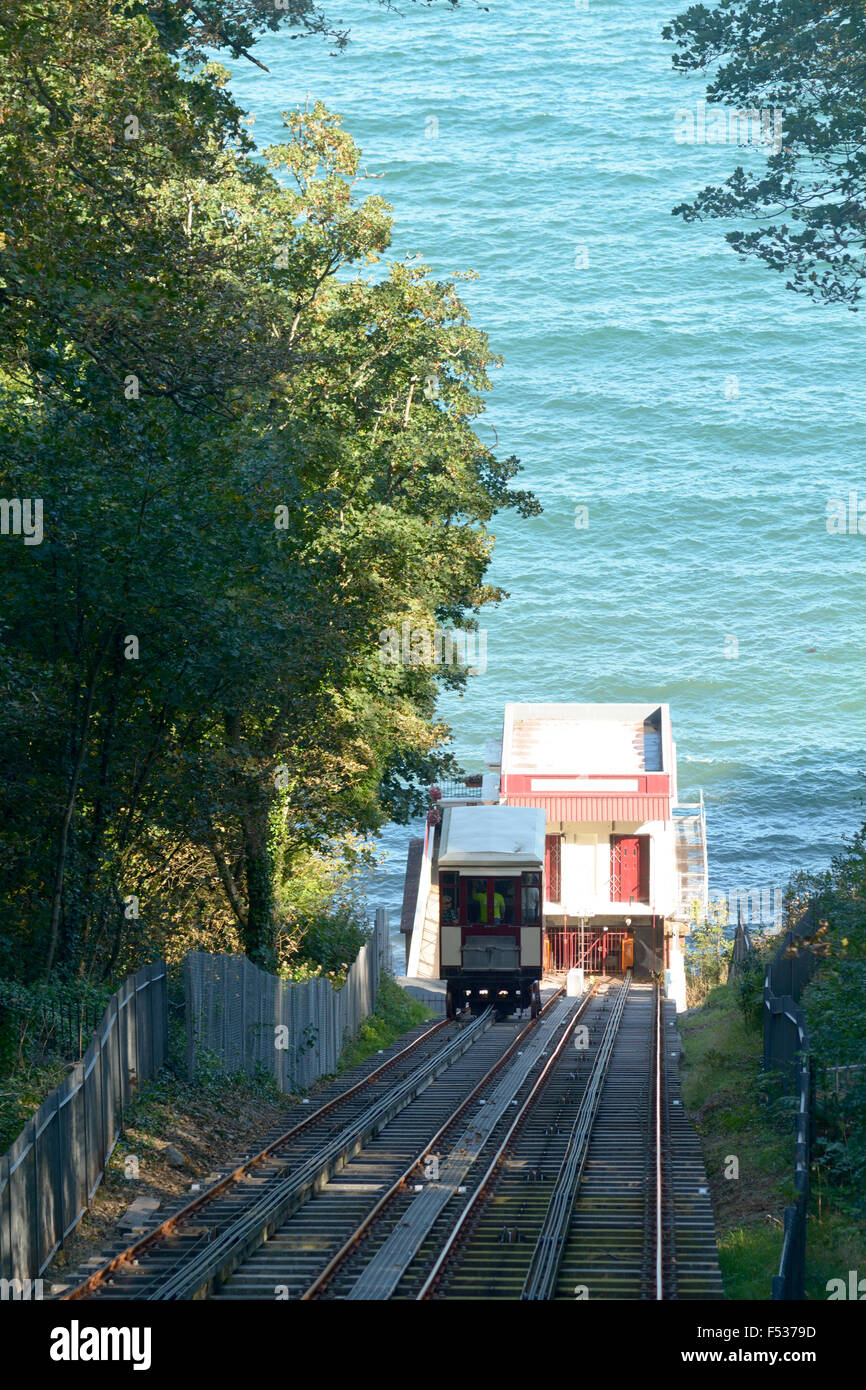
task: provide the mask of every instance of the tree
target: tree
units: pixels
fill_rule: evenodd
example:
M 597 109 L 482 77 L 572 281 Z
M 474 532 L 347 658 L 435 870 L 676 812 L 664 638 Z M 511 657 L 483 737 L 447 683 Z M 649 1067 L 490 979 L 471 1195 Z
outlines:
M 487 450 L 473 430 L 496 359 L 450 282 L 437 282 L 415 262 L 380 263 L 390 237 L 390 210 L 380 197 L 357 197 L 359 153 L 337 118 L 320 106 L 288 116 L 286 141 L 257 160 L 218 66 L 182 71 L 146 15 L 88 0 L 47 0 L 37 11 L 21 0 L 0 17 L 0 197 L 8 210 L 0 253 L 0 430 L 5 496 L 44 503 L 43 544 L 2 536 L 7 584 L 0 680 L 7 719 L 0 760 L 8 873 L 0 890 L 7 969 L 112 974 L 180 941 L 237 940 L 263 966 L 276 962 L 281 886 L 311 853 L 424 806 L 423 786 L 454 765 L 434 706 L 439 683 L 465 684 L 466 669 L 382 664 L 378 634 L 408 617 L 415 626 L 471 628 L 481 607 L 504 596 L 483 581 L 493 543 L 486 524 L 504 506 L 532 516 L 536 500 L 510 485 L 519 465 Z
M 210 50 L 228 49 L 235 58 L 243 56 L 264 67 L 249 51 L 263 31 L 276 31 L 284 27 L 294 30 L 293 38 L 308 35 L 319 35 L 332 41 L 339 50 L 345 48 L 349 40 L 349 31 L 333 26 L 323 9 L 312 0 L 198 0 L 194 5 L 185 0 L 133 0 L 129 7 L 132 12 L 146 13 L 167 51 L 181 55 L 189 62 L 202 62 Z M 396 9 L 393 0 L 377 0 L 378 4 L 388 9 Z M 454 9 L 459 5 L 459 0 L 442 0 Z M 438 0 L 421 0 L 429 6 Z
M 744 258 L 753 257 L 787 277 L 786 287 L 823 303 L 842 303 L 856 311 L 866 275 L 866 11 L 860 0 L 723 0 L 718 6 L 693 5 L 665 28 L 662 35 L 678 44 L 672 63 L 680 70 L 713 72 L 706 100 L 726 103 L 753 119 L 766 112 L 766 127 L 777 128 L 769 118 L 777 112 L 782 122 L 781 148 L 773 148 L 761 173 L 737 167 L 723 185 L 705 187 L 694 200 L 673 209 L 688 222 L 716 218 L 757 220 L 758 229 L 728 231 L 725 239 Z
M 808 1029 L 811 1064 L 816 1093 L 816 1132 L 812 1161 L 834 1182 L 846 1184 L 859 1196 L 866 1173 L 866 1015 L 862 1006 L 866 986 L 866 825 L 852 835 L 824 872 L 794 875 L 787 894 L 795 913 L 807 895 L 814 904 L 817 927 L 809 942 L 817 958 L 815 972 L 801 996 Z

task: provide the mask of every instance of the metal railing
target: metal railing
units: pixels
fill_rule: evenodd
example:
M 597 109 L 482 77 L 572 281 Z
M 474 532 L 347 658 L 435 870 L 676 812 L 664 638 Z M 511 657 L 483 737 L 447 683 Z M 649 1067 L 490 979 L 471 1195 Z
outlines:
M 47 1097 L 0 1160 L 0 1278 L 25 1282 L 41 1275 L 66 1237 L 79 1222 L 97 1189 L 122 1128 L 123 1113 L 137 1084 L 163 1066 L 167 1050 L 166 962 L 160 960 L 129 977 L 110 1000 L 82 1059 Z
M 622 944 L 629 934 L 625 931 L 608 931 L 604 933 L 586 932 L 582 934 L 579 930 L 548 930 L 544 938 L 544 970 L 551 973 L 563 973 L 574 967 L 583 968 L 598 974 L 605 973 L 605 962 L 611 965 L 611 973 L 617 974 L 621 971 Z
M 442 782 L 439 785 L 444 800 L 463 799 L 480 799 L 482 795 L 482 779 L 480 774 L 469 779 L 454 779 Z
M 795 1095 L 797 1108 L 796 1115 L 795 1163 L 794 1178 L 795 1202 L 784 1211 L 784 1237 L 778 1273 L 773 1279 L 772 1300 L 801 1300 L 805 1299 L 806 1227 L 809 1192 L 810 1138 L 810 1069 L 808 1053 L 808 1038 L 801 1009 L 796 1008 L 796 1016 L 790 1020 L 797 1029 L 800 1051 L 796 1066 Z
M 764 1024 L 763 1065 L 766 1072 L 784 1072 L 788 1087 L 792 1086 L 795 1063 L 801 1049 L 797 1023 L 791 1015 L 795 1011 L 799 1014 L 799 1001 L 802 990 L 809 981 L 815 968 L 816 958 L 807 939 L 817 928 L 816 906 L 811 903 L 793 928 L 784 932 L 779 946 L 766 967 L 764 987 Z
M 778 1274 L 773 1279 L 772 1300 L 803 1300 L 805 1296 L 806 1226 L 809 1191 L 811 1086 L 808 1036 L 804 1012 L 799 1005 L 800 994 L 814 971 L 816 958 L 807 939 L 817 928 L 817 905 L 812 902 L 793 928 L 785 932 L 779 947 L 766 967 L 763 995 L 764 1007 L 763 1063 L 765 1072 L 779 1073 L 783 1091 L 793 1095 L 796 1106 L 796 1123 L 794 1179 L 795 1201 L 784 1211 L 784 1237 Z
M 15 1031 L 21 1041 L 22 1050 L 41 1063 L 49 1057 L 59 1057 L 69 1061 L 79 1060 L 105 1010 L 106 1002 L 104 997 L 98 1002 L 86 999 L 60 1000 L 49 997 L 45 999 L 18 997 L 14 986 L 0 981 L 0 1023 L 7 1015 L 14 1019 Z
M 845 1097 L 849 1092 L 860 1084 L 861 1077 L 866 1068 L 866 1063 L 854 1063 L 827 1066 L 823 1070 L 823 1083 L 816 1087 L 823 1096 L 833 1095 L 836 1099 Z
M 678 855 L 681 851 L 680 896 L 674 915 L 675 920 L 688 922 L 692 920 L 696 902 L 700 914 L 706 914 L 708 906 L 708 868 L 705 803 L 701 788 L 698 802 L 672 805 L 672 818 Z M 695 882 L 695 860 L 698 860 L 699 882 Z M 692 830 L 690 838 L 685 832 Z

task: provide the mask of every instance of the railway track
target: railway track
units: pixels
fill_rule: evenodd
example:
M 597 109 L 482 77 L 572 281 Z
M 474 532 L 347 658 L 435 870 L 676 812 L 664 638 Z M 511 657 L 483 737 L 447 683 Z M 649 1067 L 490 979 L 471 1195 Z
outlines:
M 430 1028 L 349 1090 L 329 1100 L 213 1187 L 104 1265 L 72 1293 L 72 1297 L 339 1300 L 434 1299 L 653 1299 L 722 1297 L 711 1212 L 697 1137 L 685 1120 L 678 1092 L 674 1016 L 655 984 L 634 982 L 626 979 L 602 983 L 581 1001 L 556 995 L 535 1020 L 494 1023 L 492 1012 Z
M 532 1028 L 524 1029 L 504 1055 L 479 1083 L 469 1099 L 451 1115 L 437 1137 L 437 1169 L 414 1183 L 395 1184 L 383 1197 L 365 1228 L 351 1234 L 329 1266 L 306 1291 L 303 1297 L 377 1300 L 409 1297 L 463 1208 L 471 1201 L 481 1174 L 483 1156 L 509 1126 L 523 1095 L 535 1089 L 569 1041 L 574 1022 L 587 1005 L 575 999 L 553 999 Z
M 442 1247 L 416 1298 L 540 1300 L 722 1298 L 713 1226 L 698 1140 L 684 1118 L 676 1080 L 676 1050 L 665 1043 L 675 1018 L 655 985 L 634 983 L 629 977 L 594 1002 L 583 1020 L 588 1029 L 582 1064 L 576 1068 L 567 1052 L 558 1058 L 538 1096 L 528 1097 L 491 1160 L 471 1202 Z
M 307 1114 L 299 1112 L 295 1123 L 268 1136 L 263 1147 L 244 1156 L 238 1165 L 221 1174 L 196 1198 L 183 1202 L 171 1214 L 143 1230 L 133 1244 L 121 1245 L 62 1296 L 65 1301 L 93 1297 L 123 1298 L 193 1297 L 207 1288 L 209 1279 L 185 1292 L 174 1292 L 173 1277 L 185 1266 L 215 1262 L 215 1242 L 235 1232 L 239 1216 L 261 1199 L 287 1200 L 289 1205 L 304 1200 L 328 1171 L 335 1171 L 360 1142 L 395 1114 L 475 1041 L 492 1024 L 492 1010 L 474 1020 L 445 1021 L 413 1030 L 408 1039 L 386 1051 L 383 1060 L 369 1059 L 360 1079 L 351 1084 L 337 1083 L 326 1090 Z
M 338 1175 L 360 1153 L 362 1167 L 383 1150 L 398 1168 L 405 1154 L 412 1167 L 442 1126 L 521 1034 L 537 1025 L 515 1020 L 493 1027 L 494 1011 L 489 1009 L 474 1020 L 468 1015 L 427 1028 L 353 1085 L 323 1098 L 316 1108 L 208 1187 L 206 1191 L 140 1234 L 136 1241 L 114 1252 L 62 1297 L 68 1300 L 87 1298 L 167 1300 L 207 1297 L 222 1289 L 235 1269 L 278 1234 L 284 1224 L 331 1183 L 328 1195 L 360 1196 L 362 1209 L 375 1203 L 376 1185 L 366 1182 L 347 1194 L 352 1182 L 339 1183 Z M 321 1203 L 317 1203 L 315 1221 L 322 1223 L 318 1235 L 306 1241 L 301 1264 L 315 1274 L 327 1262 L 329 1229 Z M 293 1272 L 284 1280 L 256 1281 L 256 1297 L 293 1296 Z M 310 1282 L 302 1277 L 301 1292 Z M 267 1255 L 279 1247 L 271 1243 Z

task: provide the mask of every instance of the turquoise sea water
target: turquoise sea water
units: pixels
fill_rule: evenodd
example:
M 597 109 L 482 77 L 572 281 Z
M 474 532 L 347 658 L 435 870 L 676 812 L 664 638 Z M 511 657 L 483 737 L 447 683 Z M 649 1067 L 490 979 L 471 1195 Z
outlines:
M 416 251 L 439 275 L 472 267 L 480 279 L 463 287 L 475 321 L 505 358 L 480 430 L 520 458 L 545 511 L 536 521 L 498 517 L 492 579 L 510 591 L 510 601 L 484 615 L 488 666 L 465 697 L 443 701 L 458 753 L 470 767 L 480 766 L 485 738 L 499 735 L 506 700 L 666 700 L 671 703 L 683 800 L 703 789 L 707 803 L 711 894 L 779 887 L 794 868 L 821 866 L 863 818 L 860 769 L 865 770 L 863 624 L 866 536 L 828 534 L 827 502 L 858 490 L 866 503 L 862 421 L 864 416 L 863 314 L 813 305 L 784 288 L 783 277 L 737 259 L 724 243 L 721 223 L 689 228 L 669 210 L 705 184 L 760 156 L 728 145 L 683 145 L 674 141 L 675 112 L 703 100 L 703 83 L 673 73 L 660 29 L 685 0 L 589 0 L 588 9 L 523 0 L 490 0 L 489 9 L 403 6 L 402 16 L 358 0 L 327 9 L 352 29 L 352 46 L 336 57 L 319 40 L 269 36 L 255 48 L 269 75 L 243 61 L 233 65 L 235 94 L 256 117 L 254 133 L 261 146 L 280 138 L 280 112 L 311 97 L 342 113 L 380 193 L 395 207 L 394 258 Z M 382 838 L 392 857 L 374 899 L 397 908 L 408 830 L 392 827 Z M 589 528 L 575 529 L 575 507 L 589 507 Z

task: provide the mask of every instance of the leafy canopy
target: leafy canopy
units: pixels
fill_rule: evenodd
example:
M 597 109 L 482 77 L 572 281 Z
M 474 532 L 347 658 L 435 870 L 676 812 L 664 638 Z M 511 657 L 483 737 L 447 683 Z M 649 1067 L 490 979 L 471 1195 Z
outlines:
M 440 684 L 465 685 L 465 668 L 382 663 L 378 634 L 394 626 L 473 628 L 484 605 L 504 596 L 484 580 L 493 542 L 487 523 L 505 506 L 531 517 L 535 498 L 511 487 L 518 461 L 496 456 L 474 432 L 497 359 L 455 288 L 413 261 L 385 262 L 392 213 L 381 197 L 359 195 L 359 152 L 338 118 L 319 104 L 285 115 L 285 142 L 257 155 L 218 65 L 185 67 L 142 7 L 91 0 L 15 0 L 0 17 L 0 301 L 0 450 L 3 496 L 42 500 L 45 536 L 39 546 L 2 536 L 5 581 L 0 676 L 7 727 L 0 751 L 5 873 L 0 890 L 0 970 L 113 975 L 160 950 L 176 955 L 189 946 L 241 947 L 263 965 L 276 964 L 284 887 L 310 858 L 424 807 L 423 785 L 455 767 L 434 705 Z M 220 9 L 238 21 L 256 6 Z
M 765 167 L 756 173 L 737 167 L 723 184 L 705 187 L 692 202 L 673 209 L 688 222 L 717 218 L 759 223 L 755 229 L 737 228 L 726 233 L 726 240 L 743 258 L 752 257 L 788 277 L 785 286 L 818 302 L 844 304 L 856 311 L 863 292 L 866 267 L 866 9 L 861 0 L 724 0 L 716 6 L 693 5 L 664 28 L 663 36 L 677 44 L 672 63 L 678 70 L 708 72 L 707 99 L 743 111 L 781 112 L 782 148 L 770 148 Z

